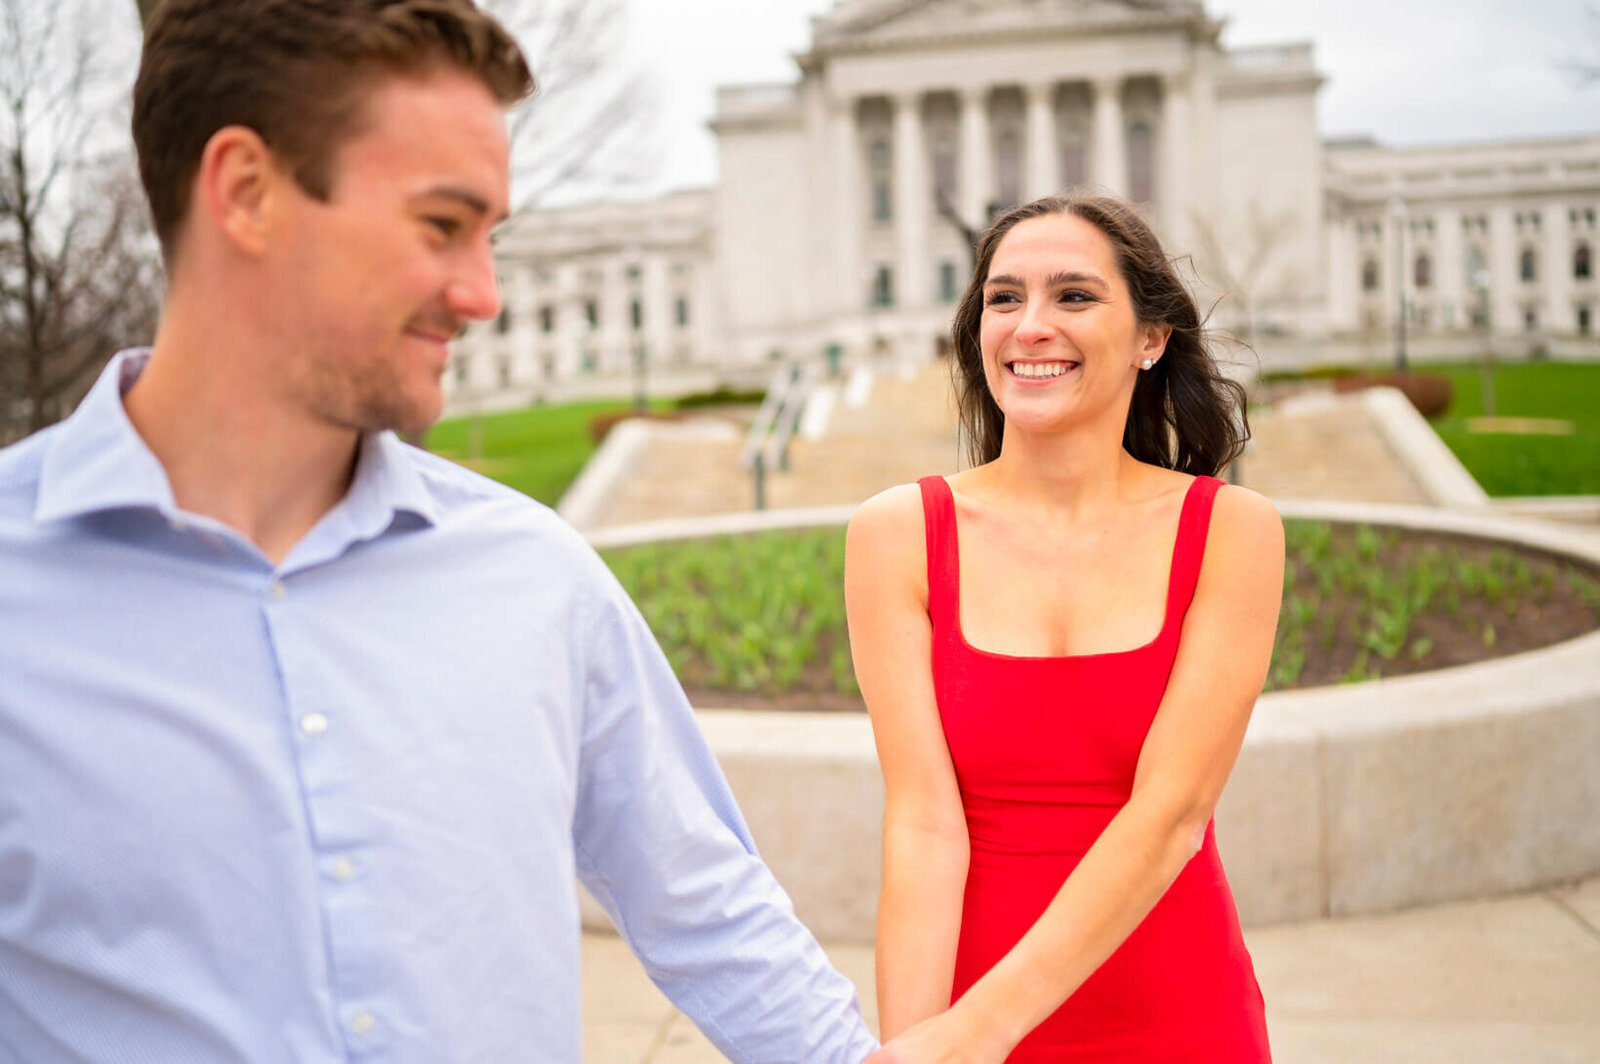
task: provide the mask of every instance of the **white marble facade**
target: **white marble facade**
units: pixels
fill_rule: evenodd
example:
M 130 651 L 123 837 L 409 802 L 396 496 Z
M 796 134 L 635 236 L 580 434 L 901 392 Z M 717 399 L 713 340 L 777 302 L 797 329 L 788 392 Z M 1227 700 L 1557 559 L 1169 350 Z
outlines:
M 691 365 L 724 372 L 790 357 L 926 357 L 945 343 L 952 306 L 967 282 L 971 258 L 959 224 L 980 228 L 1000 207 L 1080 185 L 1111 189 L 1140 203 L 1207 303 L 1220 298 L 1215 320 L 1269 348 L 1281 342 L 1338 346 L 1385 335 L 1403 303 L 1413 337 L 1502 335 L 1582 342 L 1599 329 L 1593 259 L 1600 194 L 1600 139 L 1420 150 L 1322 142 L 1315 125 L 1315 97 L 1323 81 L 1308 43 L 1228 50 L 1218 43 L 1222 25 L 1193 0 L 845 0 L 817 18 L 794 82 L 722 88 L 713 125 L 721 155 L 718 187 L 639 203 L 529 212 L 517 217 L 501 247 L 508 320 L 473 330 L 460 344 L 456 392 L 539 391 L 539 380 L 622 372 L 641 349 L 652 366 Z

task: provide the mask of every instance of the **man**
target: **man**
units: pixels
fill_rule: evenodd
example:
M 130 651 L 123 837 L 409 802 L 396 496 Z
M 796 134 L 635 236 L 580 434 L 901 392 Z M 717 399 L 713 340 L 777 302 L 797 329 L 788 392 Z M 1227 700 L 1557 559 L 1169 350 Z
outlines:
M 475 1064 L 579 1060 L 577 876 L 611 912 L 657 983 L 735 1060 L 851 1062 L 873 1050 L 849 984 L 832 970 L 760 860 L 675 680 L 637 613 L 590 549 L 542 506 L 396 440 L 438 417 L 448 342 L 464 323 L 499 312 L 488 235 L 508 209 L 505 109 L 532 88 L 525 60 L 501 27 L 463 0 L 167 0 L 150 23 L 134 102 L 133 132 L 170 283 L 154 349 L 121 353 L 71 419 L 0 453 L 0 1061 L 5 1064 L 378 1061 Z

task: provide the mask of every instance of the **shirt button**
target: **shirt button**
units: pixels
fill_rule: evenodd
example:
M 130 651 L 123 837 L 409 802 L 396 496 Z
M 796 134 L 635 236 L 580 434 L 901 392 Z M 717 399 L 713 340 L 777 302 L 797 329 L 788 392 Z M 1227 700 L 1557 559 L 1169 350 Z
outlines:
M 349 1023 L 349 1029 L 354 1035 L 363 1036 L 372 1033 L 377 1024 L 377 1019 L 372 1013 L 365 1011 L 354 1014 Z
M 309 736 L 319 736 L 327 731 L 329 724 L 329 720 L 324 714 L 312 712 L 305 715 L 300 719 L 300 726 L 303 733 Z
M 330 870 L 334 879 L 340 882 L 349 882 L 355 877 L 356 869 L 354 862 L 346 857 L 340 857 L 333 862 Z
M 281 580 L 275 579 L 270 582 L 268 589 L 270 597 L 274 600 L 280 601 L 285 598 L 287 591 L 286 587 Z

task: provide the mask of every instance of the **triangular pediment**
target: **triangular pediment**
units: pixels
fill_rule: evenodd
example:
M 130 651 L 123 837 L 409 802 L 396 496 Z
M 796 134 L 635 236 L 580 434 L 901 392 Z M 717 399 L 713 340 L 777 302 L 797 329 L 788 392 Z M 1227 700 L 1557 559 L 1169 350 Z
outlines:
M 965 37 L 1026 34 L 1055 34 L 1063 32 L 1100 32 L 1116 28 L 1134 28 L 1206 21 L 1202 0 L 843 0 L 829 12 L 813 19 L 813 48 L 818 51 L 851 51 Z

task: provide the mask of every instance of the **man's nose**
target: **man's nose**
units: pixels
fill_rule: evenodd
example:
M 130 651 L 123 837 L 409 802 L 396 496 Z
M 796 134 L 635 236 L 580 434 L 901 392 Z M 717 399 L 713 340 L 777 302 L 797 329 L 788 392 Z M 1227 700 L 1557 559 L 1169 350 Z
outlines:
M 462 264 L 461 270 L 446 289 L 446 300 L 452 312 L 465 319 L 476 320 L 491 320 L 500 313 L 501 301 L 492 250 L 486 241 L 481 249 L 471 254 Z

